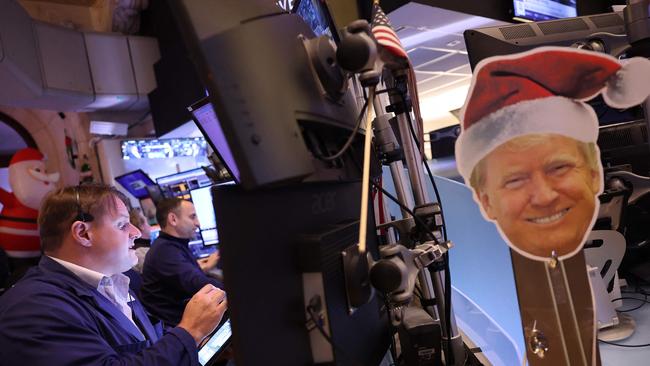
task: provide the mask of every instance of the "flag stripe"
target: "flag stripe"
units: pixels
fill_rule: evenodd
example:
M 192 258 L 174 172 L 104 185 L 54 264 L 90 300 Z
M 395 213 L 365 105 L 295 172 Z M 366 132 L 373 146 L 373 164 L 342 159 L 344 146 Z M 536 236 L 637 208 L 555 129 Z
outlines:
M 392 54 L 399 57 L 408 58 L 408 56 L 401 43 L 398 36 L 392 28 L 389 19 L 378 4 L 373 4 L 372 25 L 372 32 L 379 45 L 383 47 Z

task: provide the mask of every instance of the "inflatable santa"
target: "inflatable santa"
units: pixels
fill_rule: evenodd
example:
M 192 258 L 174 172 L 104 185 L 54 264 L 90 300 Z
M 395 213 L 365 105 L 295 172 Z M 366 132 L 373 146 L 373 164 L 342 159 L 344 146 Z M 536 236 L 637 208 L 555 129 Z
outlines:
M 8 192 L 0 187 L 0 202 L 3 206 L 0 212 L 0 245 L 11 259 L 19 259 L 36 258 L 40 256 L 40 244 L 37 224 L 38 210 L 42 200 L 48 192 L 54 189 L 59 177 L 59 173 L 46 174 L 43 154 L 35 148 L 27 148 L 17 151 L 9 162 L 9 181 L 12 192 Z

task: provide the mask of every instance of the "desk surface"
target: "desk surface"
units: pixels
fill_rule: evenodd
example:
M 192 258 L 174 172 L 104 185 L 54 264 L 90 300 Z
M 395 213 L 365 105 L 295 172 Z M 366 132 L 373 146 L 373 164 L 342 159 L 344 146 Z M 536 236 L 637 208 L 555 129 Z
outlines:
M 603 366 L 636 365 L 646 365 L 650 364 L 650 347 L 634 348 L 613 346 L 608 344 L 600 343 L 601 359 Z M 629 345 L 650 344 L 650 304 L 645 304 L 644 306 L 636 310 L 626 313 L 632 317 L 636 323 L 636 329 L 632 336 L 627 339 L 614 343 Z M 633 308 L 641 304 L 637 301 L 633 300 L 624 300 L 624 305 L 618 310 Z M 643 298 L 643 296 L 638 294 L 624 294 L 625 297 L 630 297 Z

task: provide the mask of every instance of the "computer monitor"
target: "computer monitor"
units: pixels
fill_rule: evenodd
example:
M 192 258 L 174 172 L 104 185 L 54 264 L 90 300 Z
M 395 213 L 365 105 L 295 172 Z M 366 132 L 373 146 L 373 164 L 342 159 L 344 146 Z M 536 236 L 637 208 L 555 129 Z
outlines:
M 206 142 L 204 138 L 200 137 L 191 137 L 189 138 L 155 139 L 135 139 L 123 140 L 121 143 L 122 159 L 126 160 L 141 159 L 163 159 L 179 157 L 191 157 L 206 156 Z
M 200 224 L 200 234 L 204 245 L 214 245 L 219 243 L 219 240 L 214 210 L 212 202 L 211 187 L 209 186 L 196 189 L 190 191 L 192 201 L 194 205 Z
M 236 181 L 240 181 L 240 174 L 232 153 L 213 107 L 208 98 L 205 98 L 194 104 L 188 108 L 196 124 L 209 143 L 221 162 L 228 171 L 231 177 Z
M 150 177 L 140 169 L 115 177 L 115 181 L 123 187 L 132 195 L 136 198 L 140 200 L 150 197 L 150 193 L 147 187 L 155 186 L 156 185 Z
M 340 38 L 328 8 L 324 0 L 295 0 L 291 11 L 301 17 L 312 30 L 316 36 L 326 35 L 333 39 L 337 43 L 339 43 Z
M 244 1 L 176 0 L 171 2 L 177 20 L 181 26 L 190 54 L 204 83 L 239 172 L 241 184 L 247 188 L 299 182 L 307 180 L 335 181 L 359 176 L 358 170 L 349 159 L 350 170 L 342 166 L 348 155 L 342 157 L 339 162 L 323 162 L 315 157 L 315 150 L 322 155 L 331 155 L 339 150 L 355 126 L 359 112 L 352 91 L 346 87 L 347 79 L 336 63 L 335 50 L 331 43 L 318 38 L 302 18 L 293 13 L 287 13 L 271 2 L 264 0 Z M 363 151 L 361 147 L 349 151 Z
M 190 192 L 191 190 L 212 185 L 212 182 L 205 172 L 202 168 L 199 168 L 190 170 L 157 178 L 156 181 L 160 188 L 164 197 L 180 197 L 184 199 L 191 199 Z
M 617 56 L 623 53 L 629 45 L 625 32 L 625 25 L 622 12 L 610 13 L 547 21 L 531 22 L 520 24 L 473 29 L 469 29 L 464 32 L 464 36 L 471 68 L 473 69 L 484 58 L 521 52 L 540 46 L 571 46 L 583 48 L 597 48 L 602 46 L 604 52 Z

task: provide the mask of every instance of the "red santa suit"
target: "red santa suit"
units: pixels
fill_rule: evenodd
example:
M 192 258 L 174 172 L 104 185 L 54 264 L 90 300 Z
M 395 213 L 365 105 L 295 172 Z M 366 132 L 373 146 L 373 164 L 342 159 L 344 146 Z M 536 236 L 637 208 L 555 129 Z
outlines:
M 59 173 L 45 174 L 44 156 L 37 150 L 29 147 L 16 152 L 9 163 L 9 181 L 12 192 L 8 192 L 0 187 L 0 202 L 3 206 L 0 212 L 0 245 L 10 258 L 31 258 L 40 256 L 40 243 L 37 225 L 38 210 L 41 202 L 47 193 L 55 188 L 54 184 L 59 178 Z

